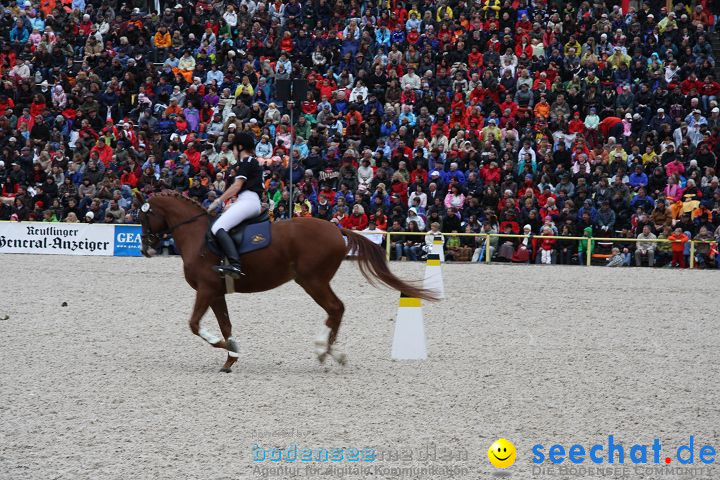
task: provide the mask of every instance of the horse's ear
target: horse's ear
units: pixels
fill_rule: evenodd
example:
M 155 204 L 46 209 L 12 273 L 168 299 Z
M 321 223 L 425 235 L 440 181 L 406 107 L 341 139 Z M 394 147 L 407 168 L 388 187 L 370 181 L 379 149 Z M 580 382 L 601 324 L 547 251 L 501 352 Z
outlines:
M 145 199 L 142 193 L 138 190 L 135 193 L 136 198 L 140 204 L 141 205 L 145 203 Z

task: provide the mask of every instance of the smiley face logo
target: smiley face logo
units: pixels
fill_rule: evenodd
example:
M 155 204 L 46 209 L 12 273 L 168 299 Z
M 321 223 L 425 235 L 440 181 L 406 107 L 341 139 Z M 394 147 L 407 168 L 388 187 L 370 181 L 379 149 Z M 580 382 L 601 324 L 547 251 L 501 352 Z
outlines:
M 488 450 L 488 458 L 493 465 L 498 468 L 506 468 L 512 465 L 516 458 L 516 450 L 513 444 L 504 438 L 501 438 L 493 443 Z

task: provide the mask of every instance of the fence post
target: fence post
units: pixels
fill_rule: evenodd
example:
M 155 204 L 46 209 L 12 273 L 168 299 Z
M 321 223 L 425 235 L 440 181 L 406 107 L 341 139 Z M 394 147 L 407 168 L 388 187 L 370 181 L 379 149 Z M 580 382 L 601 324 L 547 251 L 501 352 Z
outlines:
M 592 256 L 592 241 L 593 241 L 591 237 L 589 237 L 587 241 L 586 264 L 586 266 L 591 266 Z
M 390 261 L 391 257 L 391 232 L 387 231 L 385 232 L 386 242 L 386 253 L 387 261 Z
M 692 269 L 694 268 L 694 261 L 695 245 L 695 241 L 691 239 L 690 244 L 690 253 L 689 264 L 689 268 Z
M 485 240 L 485 263 L 490 263 L 491 258 L 490 245 L 491 238 L 490 235 L 486 235 Z

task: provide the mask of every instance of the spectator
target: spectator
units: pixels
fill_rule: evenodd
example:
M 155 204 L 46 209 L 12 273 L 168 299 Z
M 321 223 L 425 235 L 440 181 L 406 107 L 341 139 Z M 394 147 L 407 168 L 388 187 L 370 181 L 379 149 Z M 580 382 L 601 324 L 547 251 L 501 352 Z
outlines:
M 652 233 L 649 225 L 644 225 L 641 233 L 637 237 L 638 241 L 636 245 L 635 256 L 636 266 L 641 267 L 643 259 L 647 258 L 648 267 L 653 267 L 655 260 L 655 251 L 657 243 L 655 241 L 657 237 Z
M 619 267 L 623 266 L 624 260 L 619 248 L 613 246 L 612 250 L 611 255 L 608 259 L 607 267 Z
M 671 243 L 672 254 L 671 267 L 686 268 L 685 257 L 684 250 L 685 252 L 685 245 L 689 240 L 688 236 L 684 234 L 682 228 L 678 227 L 674 231 L 668 238 Z

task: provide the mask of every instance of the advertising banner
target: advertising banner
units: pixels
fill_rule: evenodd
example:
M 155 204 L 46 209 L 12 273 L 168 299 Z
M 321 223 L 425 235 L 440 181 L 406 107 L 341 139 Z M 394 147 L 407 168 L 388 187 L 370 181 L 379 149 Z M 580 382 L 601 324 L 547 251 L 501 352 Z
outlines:
M 68 223 L 12 222 L 0 222 L 0 253 L 35 254 L 113 256 L 139 256 L 141 243 L 140 236 L 142 228 L 138 225 L 123 225 Z

